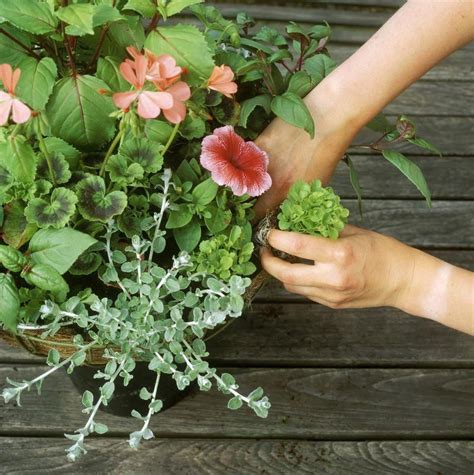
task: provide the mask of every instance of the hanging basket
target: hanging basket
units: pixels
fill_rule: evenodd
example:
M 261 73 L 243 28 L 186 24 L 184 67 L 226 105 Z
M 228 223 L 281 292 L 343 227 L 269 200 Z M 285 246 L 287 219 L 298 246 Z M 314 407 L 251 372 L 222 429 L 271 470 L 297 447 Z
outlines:
M 63 328 L 53 335 L 46 338 L 41 338 L 44 329 L 40 327 L 36 329 L 31 328 L 25 329 L 17 334 L 13 334 L 4 330 L 0 329 L 0 337 L 14 347 L 22 347 L 30 353 L 37 356 L 46 357 L 51 349 L 55 349 L 59 352 L 61 359 L 65 359 L 73 355 L 79 349 L 73 342 L 73 338 L 77 332 L 70 328 Z M 91 366 L 98 366 L 105 365 L 109 360 L 104 357 L 104 352 L 107 347 L 97 345 L 89 348 L 86 353 L 85 364 Z M 257 293 L 267 280 L 269 276 L 265 271 L 261 271 L 252 279 L 252 283 L 245 293 L 244 297 L 246 306 L 248 307 Z M 209 332 L 205 339 L 207 340 L 215 336 L 229 326 L 234 320 L 229 320 L 227 323 L 216 329 Z

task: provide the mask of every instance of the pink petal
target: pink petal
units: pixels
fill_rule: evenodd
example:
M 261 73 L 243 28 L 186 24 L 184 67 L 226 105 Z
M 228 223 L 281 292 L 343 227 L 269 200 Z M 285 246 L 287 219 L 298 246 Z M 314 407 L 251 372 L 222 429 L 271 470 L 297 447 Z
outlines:
M 182 68 L 176 65 L 176 61 L 172 56 L 165 54 L 161 54 L 163 55 L 158 56 L 157 60 L 162 66 L 162 78 L 168 79 L 173 77 L 178 76 L 182 73 Z
M 12 104 L 12 118 L 15 123 L 20 124 L 27 122 L 31 116 L 31 112 L 30 108 L 25 105 L 24 103 L 17 99 L 13 99 Z
M 8 92 L 13 93 L 14 89 L 12 86 L 13 86 L 13 72 L 12 68 L 10 64 L 4 64 L 0 65 L 0 79 L 2 82 L 4 86 L 8 91 Z
M 13 93 L 14 92 L 21 75 L 21 71 L 18 67 L 18 69 L 15 69 L 12 76 L 11 87 L 11 91 L 9 92 Z
M 9 95 L 2 91 L 0 91 L 0 126 L 5 126 L 8 121 L 8 120 L 12 106 L 13 99 L 12 101 L 12 99 Z M 4 97 L 7 96 L 7 98 Z
M 153 92 L 145 91 L 140 94 L 138 100 L 138 105 L 137 112 L 142 118 L 149 119 L 158 117 L 162 109 L 168 109 L 172 108 L 174 103 L 172 95 L 165 92 Z
M 245 142 L 242 147 L 241 152 L 237 160 L 239 167 L 243 169 L 262 169 L 266 170 L 268 166 L 269 162 L 269 158 L 266 152 L 261 149 L 253 142 Z
M 232 94 L 236 93 L 238 89 L 237 84 L 234 82 L 230 82 L 226 83 L 221 83 L 207 86 L 210 87 L 208 88 L 221 93 L 227 97 L 232 98 Z
M 234 74 L 232 70 L 229 66 L 222 65 L 215 70 L 211 76 L 211 79 L 209 80 L 209 84 L 216 85 L 227 83 L 233 81 L 234 77 Z
M 120 71 L 125 80 L 137 88 L 139 88 L 138 81 L 135 71 L 132 66 L 130 61 L 128 60 L 120 64 Z
M 140 53 L 134 46 L 130 46 L 126 48 L 127 51 L 132 58 L 135 59 L 140 55 Z
M 134 91 L 129 91 L 131 92 L 125 92 L 117 93 L 113 95 L 113 100 L 116 106 L 121 109 L 125 110 L 130 108 L 131 105 L 138 96 L 139 93 Z
M 137 80 L 137 84 L 139 84 L 134 86 L 138 88 L 139 89 L 140 89 L 144 86 L 146 79 L 146 75 L 148 67 L 148 62 L 147 58 L 143 55 L 138 55 L 136 59 L 135 60 L 135 69 Z
M 247 175 L 247 192 L 250 196 L 254 197 L 259 196 L 265 192 L 270 188 L 272 184 L 272 180 L 270 175 L 266 171 L 261 175 L 255 176 L 254 179 L 250 179 Z
M 175 101 L 173 107 L 170 109 L 166 109 L 163 111 L 164 115 L 168 121 L 174 124 L 177 124 L 183 121 L 186 116 L 187 111 L 184 103 L 180 101 Z
M 167 90 L 167 92 L 171 93 L 175 99 L 176 100 L 184 102 L 190 99 L 191 95 L 191 90 L 188 84 L 183 81 L 180 81 L 170 86 Z

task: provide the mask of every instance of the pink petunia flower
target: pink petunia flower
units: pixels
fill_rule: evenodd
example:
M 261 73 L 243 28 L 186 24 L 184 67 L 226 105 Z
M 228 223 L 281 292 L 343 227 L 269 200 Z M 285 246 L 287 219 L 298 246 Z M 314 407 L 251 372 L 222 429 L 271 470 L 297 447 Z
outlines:
M 215 66 L 211 75 L 208 81 L 208 88 L 219 92 L 223 94 L 227 97 L 232 98 L 232 94 L 236 93 L 238 88 L 237 84 L 233 81 L 234 77 L 234 73 L 230 67 L 225 65 L 220 66 Z
M 0 91 L 0 126 L 6 125 L 11 113 L 14 123 L 21 124 L 27 122 L 30 118 L 32 113 L 30 108 L 17 98 L 14 93 L 21 75 L 21 70 L 19 69 L 13 70 L 10 64 L 2 64 L 0 67 L 0 80 L 5 88 L 6 88 L 8 92 Z
M 173 96 L 174 103 L 172 108 L 163 111 L 165 116 L 168 121 L 174 124 L 182 122 L 186 116 L 187 110 L 184 102 L 191 98 L 191 91 L 189 85 L 182 81 L 178 81 L 180 82 L 175 83 L 166 89 L 166 91 Z
M 230 187 L 235 195 L 240 196 L 247 194 L 254 197 L 260 195 L 269 189 L 272 183 L 271 178 L 267 171 L 269 159 L 267 154 L 252 142 L 246 142 L 234 132 L 233 126 L 226 126 L 214 130 L 214 134 L 203 138 L 200 161 L 202 166 L 211 172 L 212 179 L 219 185 L 226 185 Z
M 171 109 L 174 104 L 173 95 L 167 92 L 157 91 L 148 91 L 143 89 L 146 81 L 146 77 L 148 69 L 148 59 L 143 55 L 138 54 L 133 61 L 127 60 L 120 65 L 120 71 L 125 80 L 135 87 L 135 91 L 117 93 L 113 95 L 113 99 L 116 106 L 124 110 L 128 110 L 134 101 L 138 101 L 137 112 L 143 119 L 152 119 L 158 117 L 162 110 Z

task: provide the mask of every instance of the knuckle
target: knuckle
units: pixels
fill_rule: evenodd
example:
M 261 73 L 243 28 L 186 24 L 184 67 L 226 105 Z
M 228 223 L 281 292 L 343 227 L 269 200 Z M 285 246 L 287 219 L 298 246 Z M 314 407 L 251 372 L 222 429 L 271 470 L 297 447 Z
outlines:
M 290 251 L 294 254 L 298 254 L 302 252 L 305 249 L 306 245 L 304 237 L 297 236 L 293 236 L 295 237 L 292 237 L 291 247 Z
M 340 243 L 339 243 L 335 251 L 335 257 L 336 261 L 343 265 L 346 265 L 352 262 L 354 257 L 354 249 L 351 243 L 345 241 Z
M 339 291 L 346 291 L 352 289 L 354 285 L 354 279 L 351 274 L 344 272 L 340 272 L 334 279 L 334 288 Z

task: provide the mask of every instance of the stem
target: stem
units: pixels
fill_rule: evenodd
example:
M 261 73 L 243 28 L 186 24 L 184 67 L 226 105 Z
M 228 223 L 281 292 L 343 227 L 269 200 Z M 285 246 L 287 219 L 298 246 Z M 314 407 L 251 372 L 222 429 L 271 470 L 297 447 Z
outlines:
M 180 125 L 180 123 L 179 123 L 177 124 L 176 124 L 166 144 L 164 150 L 163 148 L 162 155 L 164 156 L 174 141 L 178 132 Z
M 105 173 L 105 168 L 108 161 L 120 141 L 124 135 L 125 129 L 121 127 L 121 128 L 113 141 L 110 146 L 104 158 L 100 171 L 99 176 L 103 177 Z
M 158 371 L 154 386 L 152 394 L 152 398 L 151 401 L 150 406 L 156 401 L 157 397 L 157 393 L 160 380 L 161 373 L 159 372 Z M 150 407 L 149 409 L 146 418 L 146 419 L 142 428 L 142 432 L 146 430 L 151 420 L 152 413 L 152 409 Z
M 32 49 L 5 30 L 2 28 L 0 28 L 0 34 L 2 34 L 7 37 L 26 51 L 27 51 L 29 55 L 37 59 L 40 59 L 40 56 L 33 51 Z
M 109 25 L 107 25 L 102 29 L 96 49 L 92 58 L 89 64 L 89 68 L 92 68 L 96 62 L 97 62 L 99 57 L 108 32 L 109 30 Z
M 161 18 L 161 16 L 159 13 L 155 13 L 153 16 L 147 29 L 147 34 L 148 34 L 155 29 L 158 23 Z
M 37 133 L 38 143 L 39 143 L 39 147 L 41 151 L 45 157 L 52 182 L 54 186 L 57 186 L 57 182 L 55 177 L 52 163 L 51 158 L 44 142 L 44 140 L 41 134 L 42 133 Z

